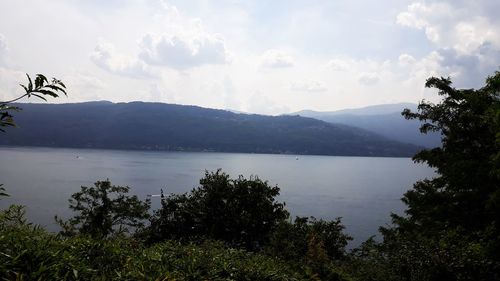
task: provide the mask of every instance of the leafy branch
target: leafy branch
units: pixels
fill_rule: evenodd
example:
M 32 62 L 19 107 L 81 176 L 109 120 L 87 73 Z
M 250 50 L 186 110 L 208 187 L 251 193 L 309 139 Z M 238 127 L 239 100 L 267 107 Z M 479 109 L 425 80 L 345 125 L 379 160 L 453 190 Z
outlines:
M 47 96 L 54 97 L 54 98 L 59 97 L 61 93 L 67 96 L 66 87 L 64 83 L 60 80 L 53 78 L 49 81 L 46 76 L 37 73 L 35 78 L 34 83 L 30 76 L 26 74 L 28 81 L 27 85 L 19 84 L 24 89 L 25 93 L 18 97 L 11 100 L 5 101 L 0 101 L 0 129 L 1 133 L 5 131 L 2 127 L 11 126 L 15 126 L 13 118 L 9 111 L 18 111 L 22 109 L 16 106 L 8 105 L 19 100 L 26 97 L 29 98 L 33 96 L 42 100 L 47 101 Z
M 4 192 L 6 191 L 4 187 L 3 186 L 2 188 L 3 184 L 0 184 L 0 199 L 1 197 L 5 197 L 10 196 L 6 193 Z

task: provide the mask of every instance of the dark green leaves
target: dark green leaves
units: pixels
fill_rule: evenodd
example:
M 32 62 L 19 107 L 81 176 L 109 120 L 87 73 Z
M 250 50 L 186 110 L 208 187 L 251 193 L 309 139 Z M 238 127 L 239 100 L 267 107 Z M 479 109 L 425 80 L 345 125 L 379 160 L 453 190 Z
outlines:
M 16 98 L 8 101 L 0 101 L 0 132 L 6 131 L 1 127 L 11 126 L 15 126 L 13 118 L 9 111 L 17 111 L 21 109 L 20 108 L 7 105 L 26 97 L 30 98 L 32 96 L 33 96 L 42 100 L 47 101 L 46 96 L 50 96 L 56 98 L 62 93 L 67 96 L 66 87 L 61 81 L 55 78 L 52 78 L 51 83 L 43 74 L 37 74 L 36 76 L 34 86 L 32 80 L 30 76 L 26 74 L 28 81 L 27 85 L 20 84 L 26 93 Z
M 254 250 L 259 248 L 268 241 L 270 233 L 275 229 L 277 225 L 288 217 L 288 213 L 284 208 L 284 204 L 277 202 L 276 198 L 279 194 L 279 187 L 274 187 L 256 177 L 246 179 L 241 176 L 233 180 L 227 174 L 219 171 L 211 173 L 206 172 L 205 177 L 200 180 L 200 187 L 188 193 L 180 195 L 172 195 L 162 198 L 162 207 L 151 220 L 151 240 L 155 241 L 169 239 L 195 240 L 201 237 L 211 239 L 221 240 L 231 245 Z
M 500 121 L 500 71 L 486 80 L 486 85 L 480 89 L 456 89 L 449 78 L 429 78 L 425 86 L 437 90 L 442 99 L 436 105 L 423 100 L 416 113 L 406 109 L 402 114 L 408 119 L 416 119 L 424 122 L 420 129 L 424 133 L 431 131 L 439 131 L 442 136 L 442 146 L 425 150 L 416 154 L 413 159 L 436 169 L 437 175 L 433 178 L 419 181 L 404 195 L 403 202 L 407 205 L 406 216 L 392 215 L 393 227 L 380 228 L 384 239 L 382 243 L 367 241 L 360 250 L 354 252 L 354 264 L 359 263 L 352 272 L 362 280 L 499 280 L 500 263 Z
M 106 237 L 111 234 L 118 234 L 127 233 L 132 228 L 141 228 L 143 225 L 143 221 L 149 217 L 148 212 L 150 204 L 149 199 L 145 202 L 140 201 L 137 196 L 128 196 L 129 187 L 117 186 L 111 185 L 110 180 L 96 182 L 93 187 L 88 187 L 82 186 L 81 191 L 73 194 L 69 200 L 71 209 L 77 213 L 74 217 L 66 221 L 56 218 L 57 221 L 63 229 L 63 234 L 70 235 L 78 233 L 87 234 L 96 237 Z
M 0 132 L 4 132 L 5 130 L 1 128 L 4 127 L 11 126 L 15 126 L 13 119 L 13 118 L 9 111 L 18 111 L 21 109 L 20 108 L 12 106 L 6 105 L 8 104 L 0 104 Z
M 37 74 L 35 80 L 34 89 L 31 77 L 27 74 L 28 81 L 28 85 L 20 85 L 25 91 L 27 96 L 29 97 L 32 95 L 42 99 L 47 100 L 43 96 L 47 95 L 53 97 L 58 97 L 62 93 L 67 96 L 66 87 L 59 79 L 53 78 L 49 84 L 48 78 L 41 74 Z
M 42 87 L 46 82 L 48 85 L 48 82 L 47 78 L 43 75 L 41 74 L 37 74 L 37 76 L 35 80 L 35 85 L 37 88 Z

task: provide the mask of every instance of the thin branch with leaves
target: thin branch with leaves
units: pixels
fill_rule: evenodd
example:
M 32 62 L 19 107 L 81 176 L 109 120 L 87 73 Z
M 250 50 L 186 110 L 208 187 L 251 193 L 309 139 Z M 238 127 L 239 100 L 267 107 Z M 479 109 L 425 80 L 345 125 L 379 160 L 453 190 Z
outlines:
M 33 96 L 42 100 L 47 101 L 47 96 L 54 97 L 54 98 L 59 97 L 61 93 L 67 96 L 66 87 L 64 83 L 60 80 L 53 78 L 49 81 L 46 76 L 37 73 L 35 78 L 34 83 L 30 76 L 26 74 L 28 81 L 27 85 L 19 84 L 24 89 L 25 93 L 18 97 L 11 100 L 4 101 L 0 101 L 0 131 L 2 132 L 6 131 L 1 127 L 15 126 L 15 121 L 14 123 L 13 117 L 10 112 L 15 111 L 19 111 L 22 109 L 20 107 L 9 105 L 23 98 L 29 98 Z

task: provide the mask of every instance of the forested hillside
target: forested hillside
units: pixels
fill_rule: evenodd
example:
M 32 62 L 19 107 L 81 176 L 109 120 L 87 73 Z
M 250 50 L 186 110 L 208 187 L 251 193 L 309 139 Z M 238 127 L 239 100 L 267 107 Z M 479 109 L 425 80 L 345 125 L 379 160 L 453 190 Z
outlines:
M 416 146 L 400 143 L 361 129 L 339 124 L 332 124 L 310 118 L 295 116 L 269 116 L 232 113 L 228 111 L 170 104 L 137 102 L 127 103 L 91 102 L 72 104 L 18 104 L 23 110 L 15 113 L 16 122 L 20 129 L 12 129 L 0 139 L 0 144 L 9 145 L 127 149 L 169 150 L 180 151 L 208 151 L 258 153 L 284 153 L 297 154 L 359 156 L 411 156 L 420 149 Z

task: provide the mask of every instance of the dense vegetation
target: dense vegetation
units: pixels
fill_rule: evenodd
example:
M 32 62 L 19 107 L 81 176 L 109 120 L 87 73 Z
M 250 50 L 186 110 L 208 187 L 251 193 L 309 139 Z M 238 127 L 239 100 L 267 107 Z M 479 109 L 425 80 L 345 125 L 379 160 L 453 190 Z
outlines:
M 128 103 L 92 102 L 73 104 L 21 104 L 25 110 L 16 114 L 16 121 L 21 130 L 11 130 L 0 138 L 0 145 L 52 146 L 61 147 L 163 150 L 236 152 L 253 153 L 277 153 L 360 156 L 411 156 L 418 151 L 419 147 L 390 140 L 373 133 L 356 128 L 338 124 L 333 124 L 299 116 L 273 116 L 238 114 L 227 111 L 188 106 L 157 103 L 134 102 Z
M 284 262 L 268 256 L 225 247 L 222 243 L 208 241 L 200 244 L 188 243 L 184 244 L 174 241 L 167 241 L 150 246 L 146 246 L 138 240 L 128 237 L 119 237 L 104 239 L 81 235 L 70 237 L 59 236 L 49 233 L 38 227 L 27 224 L 22 218 L 22 207 L 13 206 L 8 210 L 3 211 L 0 215 L 0 277 L 4 280 L 302 280 L 306 279 L 306 273 L 295 269 Z
M 97 181 L 94 187 L 84 187 L 69 200 L 71 209 L 76 212 L 75 216 L 66 222 L 58 220 L 64 229 L 58 234 L 50 233 L 25 221 L 23 207 L 14 205 L 0 213 L 0 275 L 8 279 L 41 280 L 134 280 L 138 279 L 157 280 L 345 280 L 340 264 L 346 256 L 345 247 L 350 237 L 344 234 L 340 220 L 329 222 L 321 220 L 298 218 L 292 224 L 283 204 L 275 201 L 280 188 L 271 186 L 257 178 L 246 179 L 241 176 L 234 180 L 221 171 L 206 174 L 200 181 L 200 186 L 187 194 L 163 196 L 162 207 L 150 218 L 147 228 L 141 224 L 148 215 L 149 202 L 139 202 L 135 196 L 127 196 L 128 187 L 114 186 L 108 181 Z
M 97 182 L 93 188 L 84 187 L 70 199 L 70 206 L 77 214 L 67 222 L 60 221 L 64 228 L 60 234 L 49 233 L 25 221 L 23 207 L 14 205 L 0 212 L 0 276 L 8 280 L 296 280 L 500 280 L 500 71 L 486 80 L 486 85 L 480 89 L 455 89 L 448 78 L 429 78 L 425 86 L 437 89 L 443 100 L 437 104 L 421 102 L 416 113 L 406 109 L 402 114 L 407 118 L 423 121 L 421 132 L 437 131 L 442 135 L 442 146 L 424 150 L 414 156 L 414 161 L 423 162 L 436 169 L 437 177 L 417 182 L 402 198 L 408 207 L 404 215 L 392 214 L 392 226 L 380 228 L 381 241 L 371 238 L 349 253 L 344 249 L 350 237 L 344 233 L 340 219 L 328 221 L 305 218 L 290 219 L 283 203 L 275 201 L 280 189 L 256 177 L 232 179 L 221 171 L 207 172 L 197 188 L 185 194 L 162 195 L 162 205 L 150 218 L 147 212 L 149 204 L 127 194 L 129 188 L 114 186 L 108 181 Z
M 128 196 L 129 187 L 113 186 L 109 180 L 96 182 L 94 187 L 88 187 L 82 186 L 80 192 L 73 194 L 70 200 L 70 209 L 79 213 L 67 221 L 60 219 L 56 216 L 55 219 L 62 228 L 65 235 L 71 235 L 82 234 L 89 235 L 95 238 L 101 238 L 121 234 L 128 233 L 133 229 L 141 229 L 144 225 L 143 221 L 149 217 L 148 212 L 150 205 L 149 199 L 144 202 L 140 201 L 137 196 Z
M 275 197 L 279 195 L 279 188 L 270 186 L 256 177 L 247 179 L 240 176 L 236 179 L 230 179 L 228 175 L 219 171 L 212 173 L 206 173 L 204 178 L 200 180 L 200 187 L 186 194 L 163 197 L 161 201 L 162 206 L 151 219 L 151 224 L 150 228 L 152 241 L 160 241 L 168 239 L 197 240 L 201 237 L 222 241 L 231 246 L 255 250 L 260 248 L 267 243 L 271 234 L 280 223 L 284 222 L 289 215 L 284 208 L 284 204 L 275 201 Z
M 424 162 L 438 171 L 438 177 L 417 182 L 402 198 L 407 205 L 406 216 L 392 215 L 393 227 L 380 229 L 384 240 L 380 243 L 376 243 L 372 240 L 368 241 L 359 249 L 354 252 L 353 274 L 362 280 L 500 280 L 500 275 L 500 71 L 486 80 L 486 85 L 479 90 L 453 88 L 450 80 L 443 78 L 429 78 L 426 87 L 436 88 L 444 100 L 436 105 L 424 102 L 419 105 L 417 113 L 406 110 L 402 113 L 406 118 L 422 120 L 426 122 L 421 128 L 421 132 L 438 131 L 443 135 L 442 146 L 417 153 L 413 159 L 419 162 Z

